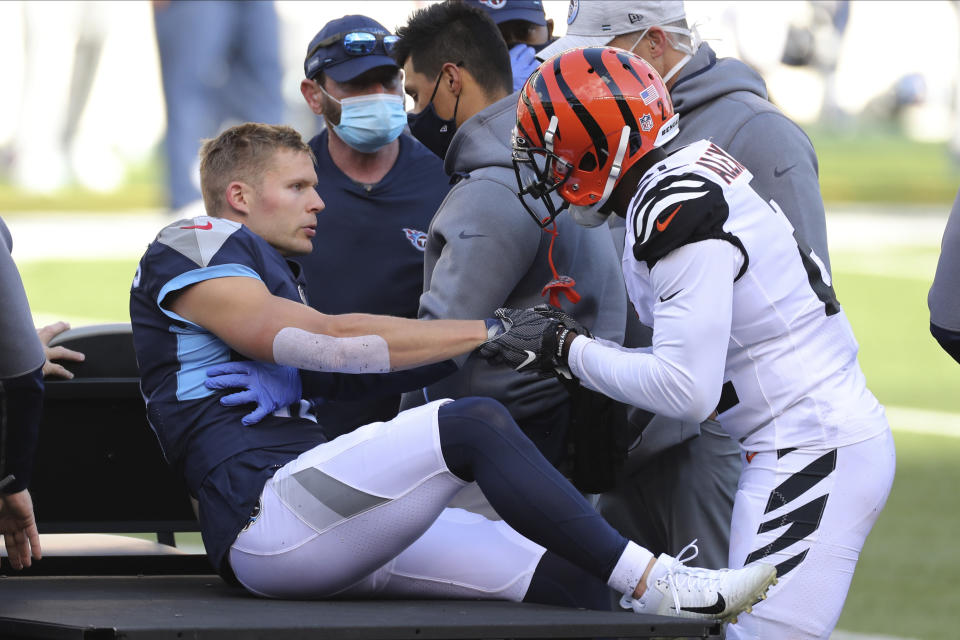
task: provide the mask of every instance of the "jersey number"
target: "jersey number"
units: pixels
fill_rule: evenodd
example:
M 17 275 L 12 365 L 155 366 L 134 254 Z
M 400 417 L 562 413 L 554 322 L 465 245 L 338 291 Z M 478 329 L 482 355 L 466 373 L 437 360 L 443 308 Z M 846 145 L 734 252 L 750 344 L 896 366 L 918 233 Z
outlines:
M 831 279 L 823 262 L 816 254 L 802 239 L 798 238 L 794 228 L 793 233 L 794 240 L 797 244 L 802 263 L 807 275 L 808 281 L 815 295 L 824 305 L 825 315 L 830 316 L 840 312 L 840 306 L 833 288 Z M 768 204 L 780 215 L 786 220 L 786 216 L 775 201 L 770 200 Z

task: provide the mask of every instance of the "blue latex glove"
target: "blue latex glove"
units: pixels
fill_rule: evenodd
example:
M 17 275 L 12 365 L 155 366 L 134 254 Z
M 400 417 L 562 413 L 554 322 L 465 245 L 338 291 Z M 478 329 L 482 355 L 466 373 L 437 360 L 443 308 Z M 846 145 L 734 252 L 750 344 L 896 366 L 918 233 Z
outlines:
M 513 77 L 513 90 L 518 91 L 523 87 L 526 81 L 539 66 L 539 62 L 536 58 L 536 51 L 532 46 L 520 43 L 513 46 L 509 52 Z
M 209 389 L 216 390 L 239 388 L 245 390 L 224 396 L 219 400 L 222 406 L 236 406 L 246 404 L 257 404 L 256 409 L 242 418 L 242 423 L 247 426 L 255 424 L 281 407 L 286 407 L 300 400 L 302 391 L 299 371 L 291 367 L 253 361 L 219 363 L 206 369 L 207 378 L 203 384 Z

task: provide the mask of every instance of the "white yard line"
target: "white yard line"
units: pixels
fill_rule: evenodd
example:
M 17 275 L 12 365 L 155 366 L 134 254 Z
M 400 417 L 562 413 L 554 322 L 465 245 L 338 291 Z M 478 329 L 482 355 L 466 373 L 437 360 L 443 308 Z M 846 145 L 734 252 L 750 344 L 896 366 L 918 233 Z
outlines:
M 165 210 L 151 209 L 113 214 L 96 214 L 41 212 L 2 214 L 14 238 L 14 257 L 17 261 L 47 259 L 62 257 L 84 258 L 138 257 L 163 226 L 172 220 Z M 851 205 L 831 208 L 826 217 L 830 250 L 876 250 L 886 246 L 939 246 L 950 205 L 942 207 L 892 207 Z
M 960 414 L 954 413 L 904 407 L 886 406 L 885 408 L 889 423 L 894 431 L 908 432 L 932 435 L 936 435 L 960 438 Z
M 863 633 L 849 632 L 840 630 L 836 630 L 830 635 L 830 640 L 917 640 L 913 638 L 906 638 L 895 636 L 869 634 Z
M 826 215 L 829 248 L 831 252 L 838 250 L 878 249 L 887 246 L 932 246 L 939 247 L 951 205 L 940 207 L 887 208 L 864 206 L 833 208 Z
M 44 213 L 4 215 L 4 220 L 10 230 L 13 240 L 13 257 L 17 263 L 42 260 L 62 259 L 95 260 L 123 258 L 138 259 L 160 230 L 173 219 L 160 210 L 145 210 L 126 214 L 70 214 Z

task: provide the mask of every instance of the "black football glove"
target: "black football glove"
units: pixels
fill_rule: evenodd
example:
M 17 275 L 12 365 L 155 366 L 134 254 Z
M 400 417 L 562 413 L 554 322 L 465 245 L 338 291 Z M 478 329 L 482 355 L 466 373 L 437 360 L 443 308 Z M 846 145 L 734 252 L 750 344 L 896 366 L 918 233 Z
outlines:
M 505 364 L 518 371 L 535 371 L 547 374 L 552 374 L 557 363 L 557 332 L 559 325 L 557 321 L 529 309 L 516 309 L 500 308 L 495 311 L 495 318 L 501 322 L 503 331 L 490 331 L 491 337 L 479 346 L 479 352 L 483 357 Z
M 578 334 L 592 339 L 592 334 L 588 328 L 573 317 L 561 309 L 546 303 L 533 307 L 533 310 L 545 317 L 556 320 L 564 327 Z
M 565 342 L 572 339 L 573 335 L 568 335 L 567 331 L 582 335 L 588 338 L 593 338 L 592 334 L 587 327 L 558 307 L 546 303 L 535 306 L 533 310 L 543 316 L 557 321 L 562 329 L 558 333 L 558 340 Z M 560 381 L 571 390 L 567 383 L 571 382 L 575 385 L 577 384 L 561 352 L 564 346 L 562 342 L 557 345 L 557 356 L 553 371 Z

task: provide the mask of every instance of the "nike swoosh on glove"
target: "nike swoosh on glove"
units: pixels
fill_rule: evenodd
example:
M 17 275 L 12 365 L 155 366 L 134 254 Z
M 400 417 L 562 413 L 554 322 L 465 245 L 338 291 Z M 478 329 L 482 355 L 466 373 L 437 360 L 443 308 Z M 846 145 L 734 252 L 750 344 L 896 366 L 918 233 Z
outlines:
M 497 333 L 479 346 L 480 355 L 495 362 L 504 363 L 518 371 L 535 371 L 551 375 L 557 362 L 556 355 L 558 322 L 529 309 L 515 309 L 501 308 L 496 310 L 495 317 L 503 324 L 503 332 Z
M 212 366 L 206 369 L 207 378 L 204 383 L 207 388 L 215 390 L 239 388 L 244 390 L 221 397 L 220 404 L 224 406 L 236 406 L 246 404 L 256 404 L 256 409 L 242 418 L 242 424 L 248 426 L 258 423 L 266 416 L 283 407 L 287 407 L 301 399 L 302 392 L 299 371 L 292 367 L 254 361 L 236 361 Z

